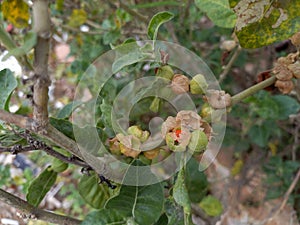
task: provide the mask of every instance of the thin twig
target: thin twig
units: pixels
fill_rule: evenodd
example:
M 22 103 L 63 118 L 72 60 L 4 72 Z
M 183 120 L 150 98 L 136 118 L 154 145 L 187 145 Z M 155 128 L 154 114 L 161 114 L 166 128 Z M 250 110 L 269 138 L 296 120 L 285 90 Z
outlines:
M 289 187 L 285 194 L 282 202 L 280 206 L 275 212 L 276 213 L 272 213 L 272 216 L 267 219 L 270 220 L 271 220 L 275 218 L 284 208 L 288 200 L 290 195 L 294 189 L 298 182 L 300 178 L 300 169 L 299 169 L 293 181 Z
M 239 45 L 238 47 L 232 56 L 229 62 L 228 63 L 225 67 L 222 73 L 220 74 L 219 79 L 219 83 L 220 83 L 224 80 L 231 69 L 234 63 L 241 52 L 242 50 L 241 46 Z
M 0 190 L 0 200 L 13 207 L 21 211 L 22 214 L 26 214 L 23 216 L 29 219 L 36 219 L 46 221 L 52 223 L 64 225 L 77 225 L 81 224 L 82 221 L 66 216 L 60 215 L 34 207 L 27 202 L 22 199 L 7 192 L 1 189 Z
M 131 15 L 135 18 L 136 18 L 144 22 L 144 23 L 148 23 L 148 18 L 146 17 L 134 10 L 129 7 L 121 1 L 119 1 L 119 4 L 122 9 Z

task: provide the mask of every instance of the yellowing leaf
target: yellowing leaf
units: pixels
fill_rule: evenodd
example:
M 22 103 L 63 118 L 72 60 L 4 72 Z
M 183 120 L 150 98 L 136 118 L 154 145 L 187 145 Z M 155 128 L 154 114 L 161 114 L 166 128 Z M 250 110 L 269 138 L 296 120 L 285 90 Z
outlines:
M 28 22 L 30 17 L 29 10 L 29 6 L 22 0 L 4 0 L 1 7 L 2 9 L 3 17 L 13 24 L 15 27 L 19 28 L 23 28 L 28 26 Z
M 242 160 L 240 159 L 236 161 L 231 169 L 231 175 L 234 176 L 240 173 L 244 164 Z
M 207 215 L 212 216 L 219 216 L 223 211 L 223 207 L 221 203 L 218 199 L 211 195 L 209 195 L 204 198 L 203 199 L 199 204 L 200 207 L 204 210 Z
M 82 9 L 74 9 L 72 12 L 72 13 L 69 19 L 68 25 L 72 27 L 78 27 L 85 23 L 87 19 L 87 15 L 85 11 Z
M 236 5 L 234 4 L 234 10 L 238 17 L 236 25 L 236 34 L 239 40 L 240 44 L 243 48 L 256 48 L 271 44 L 275 42 L 287 39 L 295 33 L 299 31 L 300 27 L 299 19 L 300 17 L 300 1 L 298 0 L 281 1 L 261 0 L 251 1 L 253 0 L 240 0 Z

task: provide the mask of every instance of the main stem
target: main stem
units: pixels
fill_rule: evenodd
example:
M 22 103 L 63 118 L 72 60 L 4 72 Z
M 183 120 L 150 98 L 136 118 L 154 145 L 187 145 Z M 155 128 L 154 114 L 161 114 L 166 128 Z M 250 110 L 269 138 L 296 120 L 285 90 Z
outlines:
M 37 43 L 34 50 L 34 71 L 35 73 L 33 91 L 33 99 L 34 103 L 33 108 L 33 117 L 36 123 L 36 127 L 35 128 L 37 132 L 42 132 L 48 123 L 48 90 L 51 83 L 48 72 L 48 65 L 49 45 L 51 33 L 50 29 L 51 27 L 50 17 L 48 7 L 48 0 L 35 0 L 33 4 L 32 10 L 33 14 L 33 29 L 38 35 Z

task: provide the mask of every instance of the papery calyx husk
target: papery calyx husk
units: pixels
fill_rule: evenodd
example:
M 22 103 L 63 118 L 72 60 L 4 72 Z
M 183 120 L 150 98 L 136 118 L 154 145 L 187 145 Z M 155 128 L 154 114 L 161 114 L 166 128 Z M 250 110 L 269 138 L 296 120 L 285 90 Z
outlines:
M 206 96 L 207 100 L 211 107 L 212 107 L 215 109 L 222 109 L 231 106 L 231 96 L 227 93 L 224 92 L 226 91 L 218 90 L 214 90 L 210 89 L 212 90 L 208 90 Z
M 289 80 L 287 81 L 277 80 L 275 83 L 275 87 L 277 87 L 281 93 L 286 94 L 288 94 L 294 89 L 294 85 L 293 81 Z
M 175 74 L 172 80 L 171 87 L 171 88 L 176 94 L 180 94 L 185 93 L 189 91 L 189 80 L 185 75 L 179 74 Z
M 201 142 L 198 146 L 194 142 L 190 146 L 195 145 L 197 148 L 202 150 L 206 139 L 209 140 L 212 132 L 210 125 L 201 118 L 196 112 L 189 110 L 185 110 L 178 112 L 177 117 L 171 117 L 170 115 L 162 125 L 162 130 L 161 128 L 163 138 L 165 139 L 168 147 L 173 151 L 186 151 L 187 147 L 191 142 L 191 138 L 193 134 L 193 132 L 197 131 L 195 135 L 200 131 L 204 134 L 205 138 L 201 138 Z M 195 136 L 194 139 L 195 141 Z
M 120 149 L 121 153 L 128 157 L 136 158 L 140 153 L 141 153 L 140 148 L 141 143 L 139 139 L 133 135 L 126 135 L 126 136 L 123 134 L 117 134 L 116 137 L 119 140 L 120 144 Z

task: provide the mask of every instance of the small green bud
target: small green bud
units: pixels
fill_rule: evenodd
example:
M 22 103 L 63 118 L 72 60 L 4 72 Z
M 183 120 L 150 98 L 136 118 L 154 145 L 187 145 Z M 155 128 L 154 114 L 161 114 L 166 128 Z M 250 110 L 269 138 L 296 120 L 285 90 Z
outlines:
M 203 131 L 199 130 L 197 130 L 192 132 L 190 141 L 188 147 L 190 150 L 198 153 L 202 153 L 206 148 L 208 143 L 208 139 L 206 135 Z
M 193 94 L 204 94 L 206 91 L 208 87 L 208 85 L 204 76 L 205 75 L 199 74 L 198 74 L 194 76 L 190 82 L 190 92 Z
M 156 75 L 163 78 L 170 80 L 172 80 L 172 79 L 174 75 L 174 73 L 172 69 L 169 65 L 165 65 L 163 66 L 158 68 L 157 71 Z
M 149 108 L 152 112 L 157 113 L 159 111 L 160 103 L 160 99 L 157 97 L 155 97 L 152 102 Z

